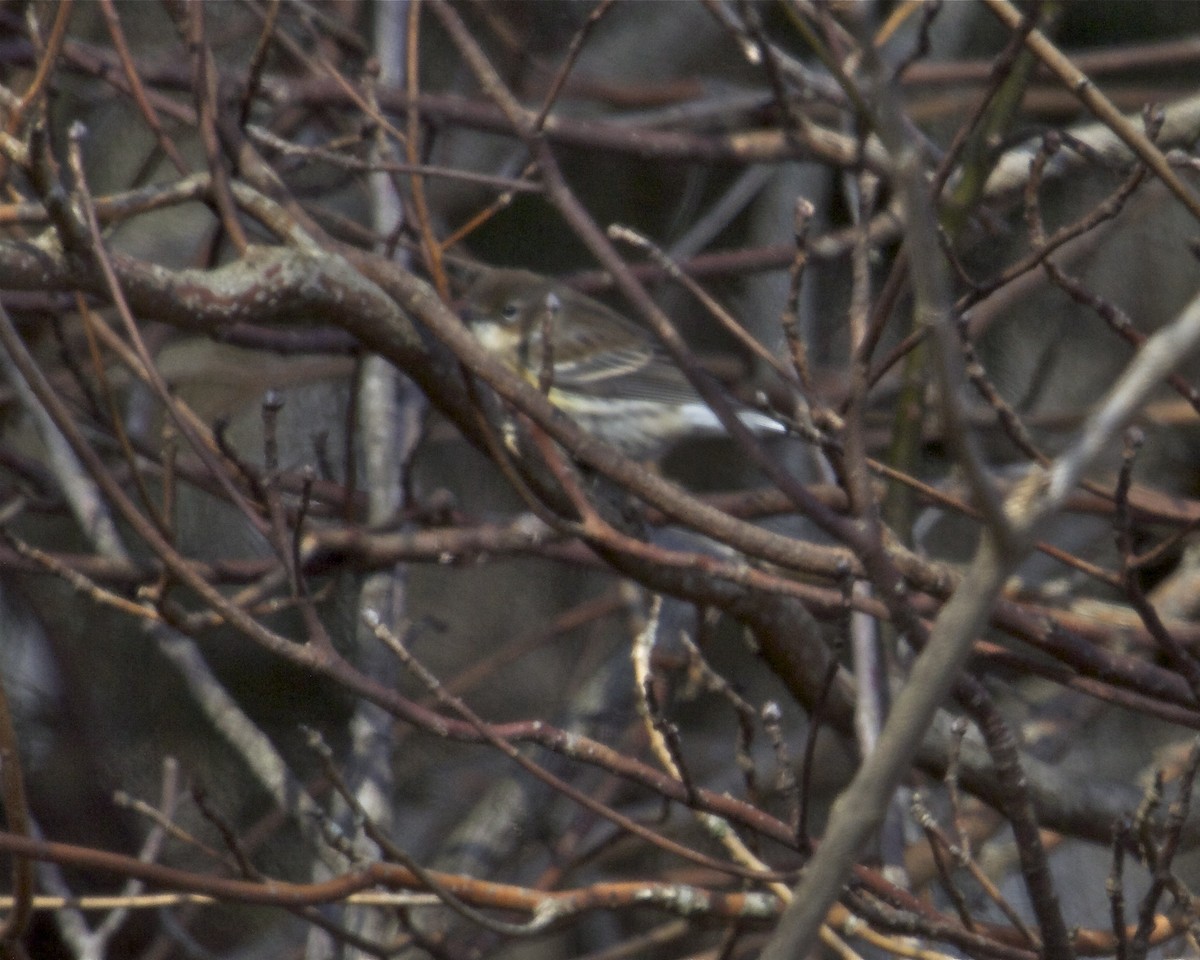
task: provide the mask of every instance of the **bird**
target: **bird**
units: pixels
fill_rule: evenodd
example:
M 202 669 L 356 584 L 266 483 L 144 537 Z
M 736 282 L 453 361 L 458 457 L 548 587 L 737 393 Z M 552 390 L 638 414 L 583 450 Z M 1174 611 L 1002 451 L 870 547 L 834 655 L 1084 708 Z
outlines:
M 652 334 L 616 311 L 554 279 L 523 269 L 486 269 L 465 292 L 464 321 L 486 349 L 544 393 L 553 405 L 574 419 L 582 429 L 632 457 L 655 461 L 686 438 L 726 435 L 724 426 Z M 732 402 L 737 418 L 753 432 L 763 435 L 783 435 L 787 429 L 774 418 Z

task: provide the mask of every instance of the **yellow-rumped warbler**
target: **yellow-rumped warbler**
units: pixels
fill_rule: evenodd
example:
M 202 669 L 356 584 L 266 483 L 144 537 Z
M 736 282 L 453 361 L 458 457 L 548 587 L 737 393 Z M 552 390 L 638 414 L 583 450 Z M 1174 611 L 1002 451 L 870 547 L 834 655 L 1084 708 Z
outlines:
M 487 270 L 465 294 L 465 319 L 477 338 L 490 351 L 533 384 L 545 390 L 551 403 L 572 417 L 585 430 L 633 457 L 654 458 L 663 455 L 673 444 L 688 437 L 723 435 L 726 430 L 660 345 L 646 331 L 604 305 L 556 281 L 524 270 Z M 740 420 L 754 432 L 782 434 L 785 428 L 776 421 L 752 410 L 734 407 Z

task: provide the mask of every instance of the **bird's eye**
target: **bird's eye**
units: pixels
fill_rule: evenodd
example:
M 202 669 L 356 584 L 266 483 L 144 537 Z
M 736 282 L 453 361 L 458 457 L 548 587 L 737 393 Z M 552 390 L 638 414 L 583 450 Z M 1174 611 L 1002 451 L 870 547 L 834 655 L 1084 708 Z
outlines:
M 509 302 L 502 307 L 500 313 L 503 320 L 510 323 L 516 319 L 519 313 L 519 307 L 517 303 L 513 302 Z

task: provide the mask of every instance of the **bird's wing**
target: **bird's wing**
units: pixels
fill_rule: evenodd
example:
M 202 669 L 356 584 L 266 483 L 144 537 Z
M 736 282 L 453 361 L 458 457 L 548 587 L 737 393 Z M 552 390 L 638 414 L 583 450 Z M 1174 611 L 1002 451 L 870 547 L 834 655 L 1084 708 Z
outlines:
M 561 389 L 580 389 L 597 396 L 675 404 L 693 403 L 699 399 L 696 391 L 664 352 L 650 343 L 592 352 L 568 361 L 556 361 L 554 365 L 554 385 Z
M 663 348 L 647 332 L 624 317 L 591 300 L 584 305 L 577 302 L 570 304 L 574 311 L 585 309 L 596 315 L 590 324 L 573 327 L 571 344 L 557 344 L 554 358 L 554 385 L 562 389 L 577 388 L 599 397 L 615 397 L 664 403 L 690 403 L 698 400 L 697 394 Z

